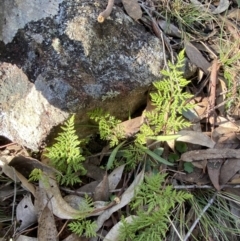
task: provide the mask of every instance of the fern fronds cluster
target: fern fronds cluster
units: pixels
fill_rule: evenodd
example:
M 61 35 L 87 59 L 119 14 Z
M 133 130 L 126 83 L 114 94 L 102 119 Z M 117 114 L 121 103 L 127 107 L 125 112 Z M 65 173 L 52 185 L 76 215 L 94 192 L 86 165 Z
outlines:
M 45 155 L 50 159 L 52 165 L 63 174 L 61 175 L 57 175 L 57 178 L 60 184 L 71 185 L 76 184 L 74 183 L 80 182 L 80 178 L 78 176 L 85 174 L 85 170 L 82 164 L 82 162 L 86 159 L 82 156 L 81 151 L 79 146 L 81 142 L 79 141 L 74 128 L 74 115 L 60 128 L 64 131 L 58 135 L 58 137 L 54 139 L 57 141 L 52 147 L 46 148 L 47 152 Z M 78 175 L 75 175 L 77 171 Z
M 99 108 L 96 109 L 88 113 L 89 117 L 93 120 L 99 124 L 99 130 L 101 139 L 106 140 L 108 140 L 110 143 L 110 147 L 112 147 L 119 144 L 119 140 L 124 138 L 124 134 L 122 130 L 120 128 L 118 124 L 122 123 L 121 122 L 121 121 L 117 119 L 113 116 L 108 113 L 103 112 L 103 110 Z
M 137 143 L 135 143 L 130 145 L 129 144 L 128 148 L 123 150 L 123 156 L 125 159 L 124 163 L 125 163 L 128 168 L 131 169 L 136 167 L 138 163 L 142 162 L 145 154 L 144 146 L 141 145 Z
M 86 218 L 87 214 L 91 213 L 94 209 L 93 206 L 93 202 L 91 198 L 89 196 L 85 195 L 85 198 L 83 202 L 81 202 L 79 206 L 80 214 L 76 221 L 72 221 L 68 226 L 71 231 L 80 236 L 84 235 L 88 238 L 92 237 L 96 237 L 96 233 L 95 231 L 97 227 L 97 225 L 95 221 L 87 220 Z
M 27 179 L 31 182 L 32 181 L 38 181 L 43 177 L 43 173 L 41 169 L 35 168 L 31 171 L 31 172 L 29 176 L 29 179 Z
M 75 221 L 71 222 L 68 226 L 71 231 L 76 234 L 80 236 L 85 235 L 87 238 L 96 237 L 96 233 L 95 231 L 97 227 L 97 226 L 96 222 L 89 220 L 78 220 L 80 221 Z
M 190 103 L 185 102 L 193 96 L 189 93 L 183 92 L 183 88 L 187 86 L 190 83 L 183 76 L 182 68 L 184 64 L 184 51 L 181 51 L 178 56 L 176 64 L 168 63 L 169 69 L 168 71 L 164 70 L 160 71 L 165 78 L 163 80 L 153 83 L 156 91 L 150 94 L 152 103 L 155 107 L 154 111 L 145 112 L 145 116 L 148 122 L 141 126 L 139 134 L 137 134 L 137 142 L 142 144 L 146 144 L 146 138 L 149 136 L 157 135 L 161 132 L 167 134 L 178 131 L 183 128 L 190 126 L 190 122 L 186 121 L 182 116 L 183 111 L 194 108 L 194 105 Z
M 137 210 L 137 216 L 132 223 L 128 224 L 123 222 L 121 239 L 123 241 L 127 240 L 138 241 L 142 240 L 147 241 L 153 241 L 151 240 L 159 241 L 163 240 L 166 236 L 166 232 L 168 229 L 168 218 L 170 215 L 172 210 L 177 204 L 181 204 L 186 200 L 192 198 L 192 195 L 186 192 L 182 191 L 176 191 L 170 184 L 163 188 L 166 176 L 166 174 L 162 174 L 158 173 L 159 174 L 149 176 L 145 176 L 145 182 L 141 184 L 135 195 L 132 205 L 132 209 Z

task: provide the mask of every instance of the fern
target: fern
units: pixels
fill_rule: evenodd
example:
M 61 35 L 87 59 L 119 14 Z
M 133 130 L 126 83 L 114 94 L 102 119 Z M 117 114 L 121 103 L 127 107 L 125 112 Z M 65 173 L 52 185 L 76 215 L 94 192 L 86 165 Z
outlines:
M 95 237 L 96 235 L 95 229 L 96 231 L 97 226 L 96 222 L 92 222 L 91 220 L 85 220 L 86 216 L 94 210 L 93 206 L 93 202 L 90 196 L 85 195 L 85 201 L 81 202 L 79 206 L 80 214 L 77 218 L 79 220 L 75 221 L 72 221 L 68 226 L 71 231 L 80 236 L 84 235 L 87 237 Z
M 78 139 L 78 137 L 75 132 L 74 125 L 74 115 L 60 128 L 64 131 L 54 140 L 58 141 L 51 147 L 45 149 L 49 152 L 45 154 L 50 160 L 52 165 L 63 174 L 61 175 L 57 175 L 57 179 L 60 184 L 71 185 L 80 182 L 80 178 L 77 176 L 85 174 L 85 170 L 82 163 L 85 159 L 81 154 L 80 148 L 79 146 L 81 142 Z M 78 175 L 75 173 L 78 172 Z
M 159 174 L 148 176 L 150 177 L 145 176 L 145 183 L 141 184 L 139 188 L 131 205 L 132 209 L 137 210 L 137 216 L 132 223 L 128 224 L 123 222 L 121 233 L 121 240 L 130 240 L 137 241 L 141 240 L 148 241 L 157 240 L 155 241 L 160 241 L 164 239 L 166 235 L 166 231 L 168 230 L 168 216 L 170 216 L 172 210 L 178 202 L 179 205 L 186 200 L 192 198 L 192 195 L 186 192 L 174 190 L 172 186 L 167 186 L 164 188 L 162 188 L 167 174 L 161 174 L 157 173 Z
M 98 108 L 88 113 L 89 117 L 93 120 L 99 124 L 99 130 L 101 139 L 110 141 L 110 147 L 112 147 L 119 144 L 119 140 L 124 138 L 124 136 L 123 132 L 118 125 L 119 123 L 120 125 L 121 121 L 112 116 L 108 113 L 103 112 L 103 110 Z
M 32 181 L 38 181 L 43 177 L 43 173 L 41 169 L 35 168 L 31 171 L 31 172 L 29 176 L 29 179 L 27 180 Z
M 145 154 L 145 151 L 143 146 L 137 143 L 131 145 L 129 145 L 127 149 L 123 150 L 123 156 L 126 160 L 124 162 L 129 170 L 136 167 L 138 164 L 139 163 L 142 161 Z
M 96 233 L 95 231 L 97 227 L 97 226 L 96 222 L 93 222 L 89 220 L 78 220 L 80 221 L 75 221 L 71 222 L 68 226 L 71 231 L 80 236 L 84 235 L 88 238 L 92 237 L 96 237 Z
M 186 92 L 182 91 L 185 86 L 190 82 L 183 78 L 183 72 L 179 70 L 183 68 L 184 62 L 184 51 L 181 51 L 178 56 L 176 64 L 168 63 L 169 67 L 169 71 L 163 70 L 162 69 L 161 74 L 166 77 L 162 80 L 154 83 L 153 84 L 156 89 L 155 92 L 150 94 L 152 100 L 152 104 L 156 107 L 153 111 L 149 112 L 145 112 L 147 122 L 141 126 L 140 131 L 137 135 L 137 142 L 141 144 L 145 144 L 148 136 L 158 135 L 160 131 L 166 134 L 178 131 L 183 128 L 190 126 L 190 122 L 187 121 L 181 116 L 183 112 L 194 107 L 194 105 L 190 103 L 185 102 L 193 96 Z
M 183 88 L 189 84 L 189 81 L 183 78 L 183 73 L 181 70 L 184 64 L 184 51 L 181 51 L 178 56 L 176 64 L 169 63 L 169 71 L 164 70 L 160 73 L 166 78 L 153 84 L 156 90 L 150 94 L 152 100 L 152 104 L 156 107 L 153 111 L 145 112 L 145 123 L 141 126 L 138 134 L 136 134 L 135 147 L 130 146 L 129 150 L 125 150 L 124 152 L 128 165 L 133 167 L 139 160 L 143 159 L 144 153 L 141 159 L 138 154 L 143 152 L 142 150 L 148 139 L 153 139 L 160 134 L 169 135 L 191 125 L 192 124 L 182 117 L 183 111 L 194 108 L 194 104 L 186 103 L 188 99 L 193 96 L 187 92 L 183 92 Z M 119 129 L 119 125 L 120 121 L 108 113 L 104 113 L 101 109 L 97 109 L 89 113 L 90 118 L 98 122 L 100 135 L 102 139 L 110 141 L 110 147 L 118 145 L 120 140 L 124 138 L 123 131 Z M 170 165 L 171 164 L 162 158 L 157 161 Z M 134 158 L 134 152 L 138 155 Z

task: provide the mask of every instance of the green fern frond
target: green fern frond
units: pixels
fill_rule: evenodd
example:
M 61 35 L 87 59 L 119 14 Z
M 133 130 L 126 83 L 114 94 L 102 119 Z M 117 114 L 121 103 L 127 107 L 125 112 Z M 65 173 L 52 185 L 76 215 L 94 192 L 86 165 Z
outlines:
M 95 231 L 97 227 L 97 223 L 89 220 L 82 220 L 80 221 L 75 221 L 71 222 L 68 226 L 71 231 L 76 234 L 80 236 L 84 235 L 85 236 L 88 238 L 95 237 L 97 235 Z
M 27 180 L 32 181 L 38 181 L 43 177 L 43 173 L 41 169 L 35 168 L 31 171 L 31 172 L 29 176 L 29 179 Z
M 156 107 L 153 111 L 144 113 L 147 119 L 146 124 L 140 128 L 140 131 L 137 137 L 136 141 L 141 144 L 145 144 L 150 132 L 149 129 L 151 129 L 154 133 L 154 135 L 158 135 L 160 133 L 168 134 L 173 132 L 177 132 L 183 128 L 190 126 L 190 122 L 186 121 L 182 116 L 183 111 L 194 108 L 194 105 L 186 101 L 192 97 L 191 93 L 183 92 L 183 88 L 187 86 L 191 82 L 183 78 L 183 73 L 181 70 L 184 64 L 184 51 L 181 51 L 177 58 L 177 62 L 173 65 L 170 61 L 168 64 L 170 70 L 162 70 L 161 72 L 165 79 L 153 83 L 156 90 L 152 93 L 150 93 L 152 104 Z
M 99 124 L 99 131 L 101 139 L 110 141 L 110 147 L 112 147 L 116 145 L 118 145 L 119 141 L 125 137 L 123 132 L 118 125 L 119 123 L 120 125 L 121 121 L 117 119 L 113 116 L 108 113 L 103 112 L 103 110 L 99 108 L 88 113 L 89 117 L 93 120 Z
M 177 191 L 170 185 L 164 186 L 166 174 L 161 174 L 157 173 L 159 174 L 149 176 L 145 176 L 145 182 L 141 184 L 135 195 L 133 202 L 131 205 L 132 209 L 136 210 L 137 216 L 133 222 L 127 224 L 123 222 L 123 227 L 122 232 L 125 233 L 121 236 L 121 240 L 135 240 L 133 241 L 142 240 L 153 240 L 160 241 L 165 239 L 166 233 L 168 229 L 168 217 L 175 206 L 182 203 L 188 199 L 192 198 L 192 195 L 186 192 L 182 191 Z
M 75 221 L 71 222 L 68 226 L 71 231 L 80 236 L 84 235 L 87 237 L 96 237 L 96 233 L 95 231 L 97 227 L 97 223 L 90 220 L 87 220 L 85 219 L 88 215 L 90 213 L 94 210 L 94 206 L 93 203 L 92 198 L 87 195 L 85 195 L 85 197 L 84 201 L 81 202 L 79 206 L 80 213 L 78 217 L 77 216 L 77 221 Z
M 82 175 L 86 172 L 82 164 L 85 159 L 81 154 L 81 150 L 79 146 L 82 143 L 78 139 L 78 137 L 74 128 L 74 115 L 61 127 L 62 131 L 55 140 L 58 141 L 51 147 L 45 149 L 48 151 L 45 155 L 50 159 L 52 165 L 63 174 L 61 175 L 57 175 L 57 179 L 61 184 L 72 185 L 76 183 L 80 182 L 80 178 L 76 174 L 78 171 L 78 175 Z
M 147 137 L 155 135 L 154 134 L 154 132 L 152 128 L 148 125 L 144 123 L 140 128 L 140 130 L 138 134 L 136 134 L 137 142 L 138 143 L 144 145 L 146 142 Z
M 139 163 L 144 159 L 145 154 L 146 154 L 144 150 L 144 146 L 141 145 L 137 143 L 133 143 L 135 144 L 129 145 L 127 149 L 123 150 L 123 157 L 125 158 L 125 162 L 124 162 L 128 168 L 128 169 L 132 170 L 132 168 L 135 168 L 138 164 Z

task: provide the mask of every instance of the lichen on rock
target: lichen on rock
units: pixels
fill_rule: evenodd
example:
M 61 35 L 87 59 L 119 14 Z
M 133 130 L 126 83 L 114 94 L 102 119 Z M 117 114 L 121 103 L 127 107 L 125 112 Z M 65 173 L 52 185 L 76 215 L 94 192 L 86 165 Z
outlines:
M 8 97 L 0 100 L 0 115 L 3 122 L 10 123 L 0 130 L 0 134 L 27 146 L 36 148 L 48 134 L 53 126 L 61 122 L 71 113 L 76 113 L 76 119 L 79 124 L 87 120 L 86 114 L 88 110 L 98 107 L 102 107 L 117 116 L 123 119 L 145 101 L 144 93 L 150 83 L 159 79 L 163 63 L 162 42 L 147 31 L 144 27 L 127 16 L 120 7 L 114 6 L 110 16 L 102 23 L 97 23 L 97 17 L 106 7 L 107 1 L 83 0 L 61 0 L 53 1 L 43 0 L 39 1 L 21 0 L 3 0 L 0 4 L 6 10 L 0 18 L 0 27 L 3 31 L 0 40 L 0 64 L 3 72 L 7 64 L 22 71 L 26 79 L 21 85 L 31 84 L 31 88 L 26 88 L 26 93 L 21 97 L 30 103 L 35 103 L 37 95 L 40 103 L 48 103 L 45 112 L 37 111 L 34 116 L 35 120 L 27 124 L 30 132 L 40 132 L 31 138 L 15 134 L 11 133 L 12 125 L 8 120 L 9 116 L 2 114 L 11 110 L 14 116 L 20 115 L 27 119 L 30 112 L 26 107 L 32 109 L 29 105 L 16 108 L 6 101 Z M 54 108 L 58 111 L 57 115 L 53 114 L 49 117 L 45 116 L 43 121 L 43 113 L 49 113 L 48 108 Z M 6 88 L 6 83 L 0 77 L 0 96 Z M 102 102 L 102 97 L 107 96 L 110 92 L 119 94 Z M 16 118 L 15 130 L 22 128 L 18 123 Z M 16 91 L 17 85 L 12 87 L 12 91 Z M 35 87 L 35 94 L 30 94 Z M 19 20 L 25 14 L 24 19 Z M 3 21 L 7 16 L 7 22 Z

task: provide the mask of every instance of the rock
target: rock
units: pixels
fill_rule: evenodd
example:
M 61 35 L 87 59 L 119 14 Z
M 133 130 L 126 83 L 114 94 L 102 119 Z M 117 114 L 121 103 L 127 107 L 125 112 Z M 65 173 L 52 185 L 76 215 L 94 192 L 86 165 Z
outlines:
M 43 138 L 45 138 L 51 128 L 63 121 L 67 118 L 68 114 L 67 112 L 62 111 L 50 104 L 40 91 L 38 91 L 33 83 L 30 83 L 26 75 L 15 65 L 7 63 L 2 63 L 0 66 L 0 89 L 1 87 L 0 104 L 1 111 L 0 114 L 0 134 L 16 142 L 35 150 L 40 145 Z
M 86 122 L 88 118 L 86 114 L 89 110 L 100 107 L 121 118 L 127 118 L 128 114 L 136 110 L 146 99 L 145 93 L 150 83 L 159 79 L 164 57 L 162 50 L 162 45 L 161 41 L 148 32 L 144 27 L 127 16 L 120 7 L 115 6 L 109 18 L 101 24 L 97 22 L 97 15 L 106 8 L 107 1 L 87 0 L 59 0 L 55 1 L 43 0 L 34 1 L 30 0 L 2 0 L 0 4 L 0 100 L 0 135 L 4 136 L 34 150 L 38 149 L 42 141 L 46 138 L 53 127 L 61 123 L 72 113 L 76 113 L 76 123 L 78 134 L 83 132 L 81 124 Z

